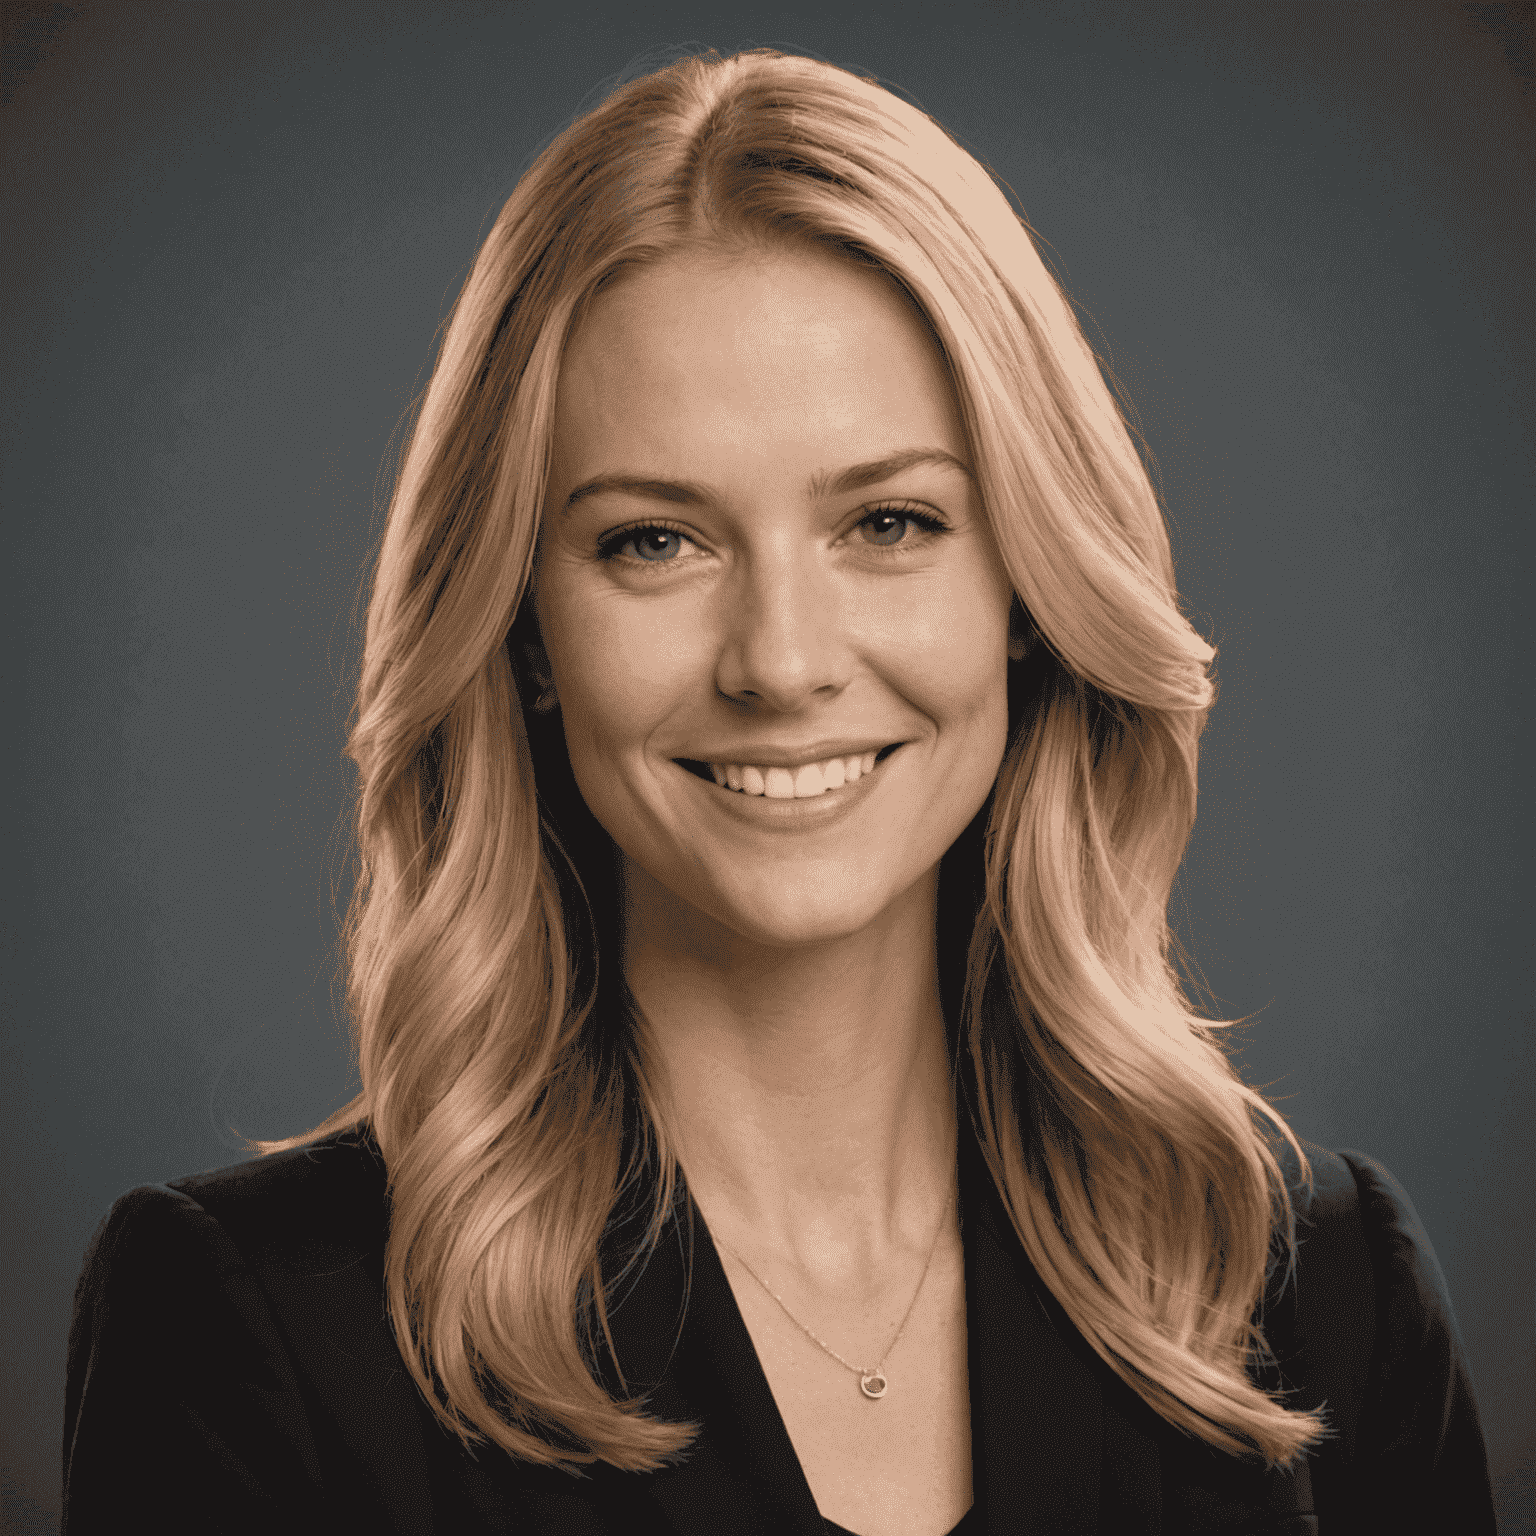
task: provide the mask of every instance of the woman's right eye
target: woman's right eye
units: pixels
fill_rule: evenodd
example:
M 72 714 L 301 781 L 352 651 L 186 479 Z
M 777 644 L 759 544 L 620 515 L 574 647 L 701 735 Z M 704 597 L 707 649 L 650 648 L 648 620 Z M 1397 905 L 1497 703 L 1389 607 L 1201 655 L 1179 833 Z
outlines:
M 675 560 L 692 541 L 675 529 L 660 524 L 647 524 L 621 529 L 608 536 L 599 547 L 600 558 L 611 559 L 616 556 L 649 564 L 669 563 Z

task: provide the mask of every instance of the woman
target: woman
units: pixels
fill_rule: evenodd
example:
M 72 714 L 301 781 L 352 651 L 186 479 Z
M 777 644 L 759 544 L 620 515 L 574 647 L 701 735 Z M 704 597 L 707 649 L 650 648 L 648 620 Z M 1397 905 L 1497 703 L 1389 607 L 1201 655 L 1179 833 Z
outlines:
M 76 1298 L 66 1428 L 66 1530 L 95 1531 L 147 1510 L 162 1530 L 978 1532 L 1493 1529 L 1480 1428 L 1444 1282 L 1405 1194 L 1376 1162 L 1302 1148 L 1189 1009 L 1168 959 L 1167 897 L 1190 830 L 1212 652 L 1180 614 L 1164 524 L 1138 455 L 1068 308 L 998 186 L 926 116 L 871 83 L 815 61 L 760 51 L 686 61 L 625 86 L 559 137 L 524 176 L 488 239 L 457 307 L 405 461 L 378 564 L 354 731 L 363 871 L 348 936 L 363 1093 L 309 1136 L 263 1146 L 265 1159 L 123 1196 L 95 1236 Z

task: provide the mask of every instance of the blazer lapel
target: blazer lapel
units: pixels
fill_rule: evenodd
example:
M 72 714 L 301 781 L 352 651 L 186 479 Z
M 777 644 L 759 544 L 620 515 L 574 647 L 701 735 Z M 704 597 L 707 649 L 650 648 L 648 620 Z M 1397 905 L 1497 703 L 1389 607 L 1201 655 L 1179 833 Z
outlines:
M 966 1261 L 968 1358 L 974 1488 L 981 1528 L 991 1536 L 1038 1532 L 1061 1536 L 1084 1536 L 1098 1530 L 1104 1425 L 1102 1388 L 1097 1373 L 1085 1365 L 1042 1302 L 1040 1284 L 1016 1236 L 967 1122 L 961 1132 L 961 1183 Z
M 718 1536 L 724 1531 L 780 1536 L 824 1536 L 824 1526 L 701 1214 L 688 1203 L 689 1216 L 672 1226 L 610 1319 L 615 1349 L 631 1393 L 646 1393 L 647 1409 L 658 1418 L 699 1423 L 703 1430 L 681 1463 L 644 1478 L 618 1477 L 617 1490 L 630 1512 L 625 1529 L 671 1529 L 683 1536 Z M 691 1285 L 687 1248 L 692 1243 Z

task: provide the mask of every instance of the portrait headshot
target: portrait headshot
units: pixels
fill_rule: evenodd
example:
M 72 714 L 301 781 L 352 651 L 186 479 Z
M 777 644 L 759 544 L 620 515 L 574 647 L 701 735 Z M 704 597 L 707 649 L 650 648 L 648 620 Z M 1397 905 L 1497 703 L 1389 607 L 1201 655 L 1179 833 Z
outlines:
M 1533 457 L 1533 6 L 1416 1 L 798 7 L 90 1 L 5 11 L 6 522 L 13 539 L 17 846 L 5 1099 L 4 1529 L 21 1533 L 674 1533 L 678 1536 L 1336 1536 L 1533 1530 L 1532 1079 L 1524 633 Z

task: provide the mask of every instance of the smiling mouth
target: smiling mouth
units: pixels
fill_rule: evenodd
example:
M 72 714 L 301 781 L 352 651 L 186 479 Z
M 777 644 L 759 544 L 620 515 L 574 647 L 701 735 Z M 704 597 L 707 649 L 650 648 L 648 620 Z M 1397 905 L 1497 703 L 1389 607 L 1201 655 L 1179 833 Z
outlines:
M 688 772 L 728 792 L 777 799 L 809 799 L 843 787 L 872 772 L 903 744 L 897 741 L 875 752 L 832 758 L 791 768 L 745 764 L 712 763 L 681 758 L 674 760 Z

